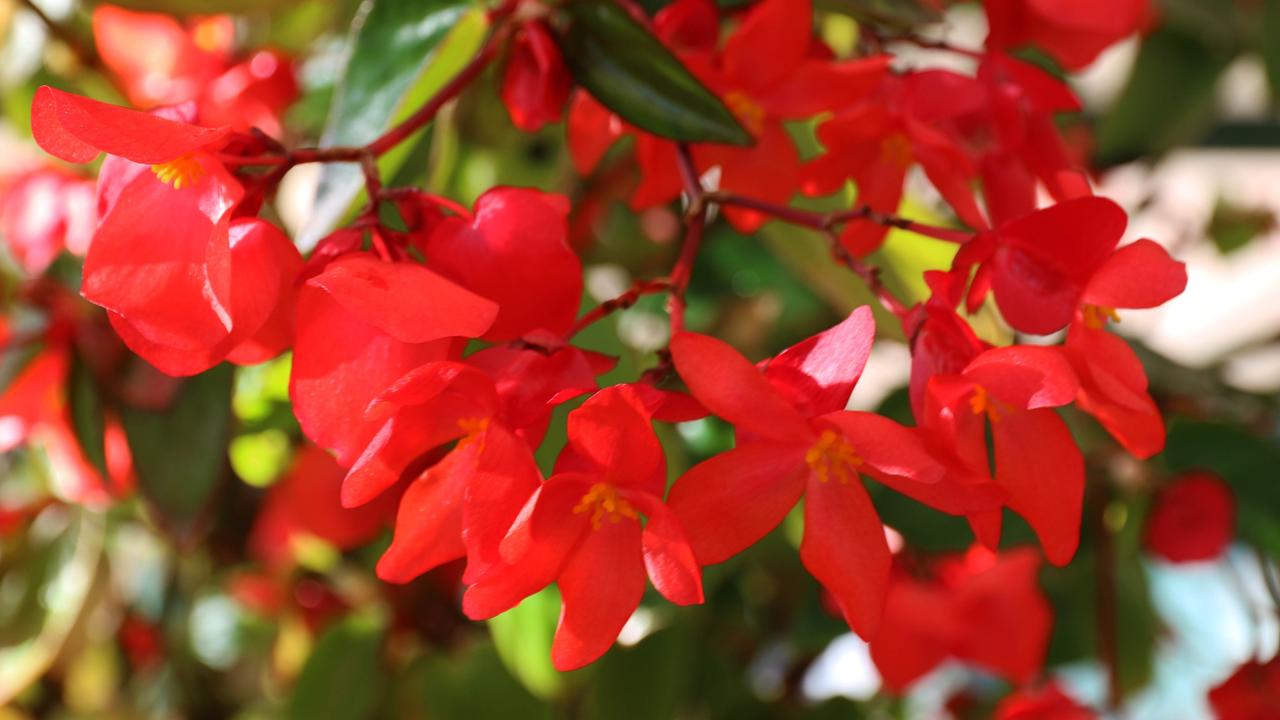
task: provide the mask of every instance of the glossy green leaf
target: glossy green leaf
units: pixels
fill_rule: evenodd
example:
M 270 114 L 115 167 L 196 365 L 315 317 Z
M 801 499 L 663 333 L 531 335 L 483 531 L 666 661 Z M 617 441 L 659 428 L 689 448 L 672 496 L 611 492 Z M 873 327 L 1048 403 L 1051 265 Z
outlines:
M 411 99 L 424 98 L 444 84 L 476 51 L 475 21 L 462 27 L 462 37 L 454 41 L 452 31 L 466 15 L 471 4 L 465 0 L 365 0 L 356 15 L 349 36 L 350 49 L 348 59 L 333 96 L 326 128 L 320 140 L 320 146 L 362 145 L 371 142 L 409 112 Z M 309 223 L 298 233 L 298 244 L 306 251 L 338 224 L 362 190 L 362 175 L 359 168 L 350 163 L 325 165 Z M 432 71 L 437 64 L 442 71 Z M 385 174 L 390 168 L 380 166 Z
M 227 470 L 226 449 L 230 433 L 233 368 L 224 364 L 185 381 L 171 405 L 163 410 L 156 411 L 125 407 L 120 412 L 128 440 L 141 493 L 155 510 L 162 525 L 180 537 L 186 538 L 202 519 L 214 491 Z
M 1167 150 L 1178 144 L 1193 140 L 1207 130 L 1212 119 L 1217 79 L 1234 57 L 1234 51 L 1210 43 L 1184 28 L 1164 26 L 1145 38 L 1131 74 L 1122 94 L 1100 123 L 1097 134 L 1097 161 L 1103 165 L 1111 165 Z
M 542 698 L 554 697 L 563 685 L 563 676 L 552 666 L 550 656 L 552 642 L 560 610 L 560 595 L 554 587 L 549 587 L 528 597 L 516 607 L 488 621 L 498 655 L 511 673 L 533 694 Z
M 301 672 L 290 703 L 288 716 L 294 720 L 358 720 L 372 716 L 379 698 L 385 674 L 378 664 L 385 624 L 376 616 L 369 613 L 354 613 L 335 624 L 321 636 Z
M 657 135 L 682 142 L 712 142 L 739 145 L 751 145 L 752 138 L 723 103 L 693 76 L 673 54 L 652 34 L 633 20 L 619 4 L 606 0 L 583 0 L 564 5 L 563 10 L 568 17 L 567 27 L 559 35 L 560 47 L 575 79 L 599 101 L 629 123 Z

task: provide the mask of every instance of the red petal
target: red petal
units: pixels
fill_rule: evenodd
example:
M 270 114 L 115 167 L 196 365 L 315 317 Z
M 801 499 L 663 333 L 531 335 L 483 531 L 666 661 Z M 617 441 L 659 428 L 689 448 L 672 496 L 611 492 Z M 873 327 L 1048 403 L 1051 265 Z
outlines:
M 1112 308 L 1149 308 L 1158 306 L 1177 296 L 1185 289 L 1187 278 L 1185 264 L 1172 259 L 1163 247 L 1149 239 L 1142 239 L 1116 250 L 1093 276 L 1086 288 L 1082 300 L 1086 303 Z
M 772 88 L 759 98 L 759 102 L 772 116 L 784 119 L 807 119 L 826 111 L 847 107 L 863 99 L 875 90 L 888 71 L 891 58 L 886 55 L 844 61 L 806 60 L 785 81 Z
M 795 193 L 800 183 L 801 167 L 800 156 L 790 136 L 779 121 L 769 120 L 756 134 L 756 144 L 750 148 L 710 145 L 696 146 L 694 156 L 699 167 L 721 166 L 720 187 L 725 190 L 775 204 L 786 204 Z M 769 218 L 766 214 L 753 210 L 735 207 L 725 207 L 723 213 L 740 233 L 753 233 Z
M 423 343 L 448 337 L 479 337 L 491 326 L 497 314 L 497 306 L 491 301 L 476 295 L 418 264 L 385 262 L 364 253 L 354 253 L 332 260 L 322 273 L 309 280 L 307 284 L 320 288 L 355 318 L 377 328 L 398 340 L 408 343 Z
M 693 467 L 678 479 L 671 489 L 668 504 L 684 528 L 699 564 L 706 565 L 719 563 L 749 547 L 779 524 L 799 499 L 804 490 L 804 479 L 808 471 L 803 458 L 806 447 L 768 442 L 751 442 L 715 456 Z
M 1001 401 L 1014 407 L 1027 409 L 1063 406 L 1074 400 L 1081 386 L 1070 365 L 1057 347 L 1016 345 L 991 349 L 978 356 L 965 368 L 963 375 L 966 379 L 987 389 Z
M 651 424 L 648 410 L 630 386 L 620 385 L 606 388 L 596 393 L 579 408 L 570 413 L 567 420 L 569 443 L 578 454 L 590 460 L 602 475 L 607 475 L 612 483 L 642 490 L 655 495 L 662 495 L 666 482 L 665 455 Z
M 863 306 L 856 309 L 842 322 L 787 349 L 766 363 L 763 375 L 789 400 L 808 417 L 844 409 L 869 357 L 875 334 L 874 318 L 869 307 Z
M 407 582 L 435 567 L 465 554 L 462 536 L 462 504 L 464 489 L 474 472 L 477 448 L 473 443 L 453 451 L 411 484 L 401 500 L 396 519 L 394 539 L 377 563 L 377 576 L 384 581 L 400 583 Z
M 445 221 L 436 228 L 427 246 L 427 264 L 466 288 L 499 304 L 497 318 L 483 336 L 493 341 L 513 339 L 540 329 L 561 335 L 573 324 L 582 298 L 582 264 L 567 243 L 566 204 L 562 197 L 530 189 L 500 187 L 488 191 L 475 202 L 476 218 L 469 224 L 457 217 Z
M 767 88 L 778 82 L 788 80 L 790 75 L 809 53 L 813 20 L 810 0 L 764 0 L 753 7 L 739 26 L 727 39 L 722 56 L 725 71 L 734 84 L 751 88 Z
M 876 478 L 888 480 L 899 478 L 919 483 L 935 483 L 941 479 L 944 469 L 926 450 L 917 433 L 885 417 L 873 413 L 853 411 L 839 411 L 819 417 L 818 422 L 833 424 L 852 446 L 854 451 L 865 464 L 858 469 Z
M 32 131 L 37 144 L 48 153 L 68 162 L 87 163 L 103 152 L 145 164 L 164 163 L 208 147 L 222 140 L 230 131 L 229 127 L 207 128 L 169 120 L 147 113 L 107 104 L 42 85 L 35 93 L 31 113 Z
M 949 593 L 931 583 L 918 582 L 903 573 L 894 577 L 887 595 L 883 618 L 878 631 L 870 643 L 870 655 L 886 686 L 896 693 L 902 693 L 914 682 L 947 659 L 956 637 L 961 633 L 962 627 L 954 612 Z
M 993 670 L 1015 683 L 1027 683 L 1040 673 L 1043 667 L 1053 622 L 1052 608 L 1037 584 L 1041 560 L 1032 548 L 1012 551 L 1000 557 L 995 565 L 970 577 L 959 592 L 957 613 L 966 631 L 955 651 L 956 656 Z
M 356 507 L 367 503 L 398 482 L 403 474 L 410 469 L 420 470 L 423 465 L 415 463 L 440 445 L 463 436 L 465 432 L 458 420 L 469 416 L 473 405 L 468 399 L 455 396 L 447 396 L 435 402 L 402 410 L 384 422 L 353 464 L 343 484 L 342 499 L 345 507 Z
M 571 79 L 549 30 L 543 22 L 531 21 L 521 24 L 512 41 L 502 83 L 502 98 L 516 127 L 525 131 L 535 131 L 548 123 L 558 121 L 571 89 Z
M 679 519 L 658 497 L 643 492 L 631 492 L 626 494 L 626 498 L 647 517 L 642 536 L 645 567 L 652 584 L 665 598 L 678 605 L 700 604 L 704 600 L 700 568 Z
M 571 555 L 557 580 L 562 596 L 563 606 L 552 649 L 553 666 L 562 672 L 579 668 L 597 659 L 612 646 L 623 626 L 638 606 L 645 589 L 644 559 L 641 550 L 641 529 L 638 522 L 628 520 L 616 523 L 606 522 L 589 532 Z
M 1162 450 L 1165 442 L 1164 420 L 1147 390 L 1147 378 L 1141 363 L 1127 343 L 1105 331 L 1089 329 L 1077 321 L 1070 328 L 1065 349 L 1081 381 L 1081 390 L 1076 402 L 1079 408 L 1092 415 L 1131 453 L 1140 458 L 1148 458 Z
M 229 229 L 232 268 L 231 297 L 232 335 L 237 344 L 228 354 L 228 360 L 240 364 L 257 364 L 275 357 L 291 345 L 297 292 L 296 280 L 303 266 L 303 259 L 293 243 L 276 226 L 257 218 L 241 218 L 232 222 Z
M 850 482 L 820 481 L 810 474 L 805 497 L 805 528 L 800 553 L 803 564 L 836 598 L 850 627 L 864 639 L 874 637 L 880 622 L 889 579 L 891 557 L 881 522 L 860 480 L 855 478 Z
M 804 419 L 793 406 L 781 397 L 765 377 L 748 361 L 733 348 L 720 340 L 701 334 L 682 332 L 671 338 L 670 347 L 676 369 L 692 393 L 708 410 L 747 432 L 774 440 L 806 442 L 813 436 Z
M 470 582 L 482 576 L 489 568 L 501 562 L 500 544 L 528 500 L 540 488 L 542 479 L 528 444 L 500 425 L 491 424 L 485 433 L 472 441 L 480 444 L 481 449 L 473 480 L 468 485 L 465 493 L 463 513 L 463 537 L 467 550 L 468 562 L 463 581 Z
M 992 425 L 995 444 L 996 482 L 1010 492 L 1009 507 L 1028 521 L 1038 537 L 1049 561 L 1057 565 L 1064 565 L 1070 561 L 1078 545 L 1084 485 L 1083 459 L 1066 425 L 1053 410 L 1042 409 L 1013 413 Z
M 600 104 L 585 91 L 579 90 L 573 95 L 567 120 L 567 143 L 574 166 L 579 174 L 586 175 L 593 171 L 605 153 L 623 134 L 622 121 Z

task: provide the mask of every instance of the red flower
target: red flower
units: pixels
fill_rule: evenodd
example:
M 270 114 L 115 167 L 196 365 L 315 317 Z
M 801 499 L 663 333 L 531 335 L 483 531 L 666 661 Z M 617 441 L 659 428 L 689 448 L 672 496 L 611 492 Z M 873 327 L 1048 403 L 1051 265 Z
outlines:
M 341 550 L 351 549 L 373 540 L 389 523 L 394 514 L 397 499 L 396 495 L 386 495 L 377 502 L 355 509 L 344 508 L 339 501 L 339 490 L 345 472 L 327 452 L 313 445 L 307 444 L 299 448 L 289 469 L 268 492 L 254 524 L 249 543 L 253 553 L 259 561 L 273 567 L 287 567 L 294 559 L 297 542 L 307 536 L 321 539 Z
M 504 73 L 501 91 L 503 101 L 515 126 L 530 133 L 560 119 L 572 85 L 572 81 L 549 28 L 541 20 L 522 23 L 514 36 Z
M 986 43 L 989 48 L 1004 50 L 1033 45 L 1047 53 L 1069 70 L 1080 69 L 1090 64 L 1106 48 L 1136 32 L 1148 23 L 1153 12 L 1149 0 L 984 0 L 990 28 Z
M 1220 685 L 1210 691 L 1209 700 L 1218 720 L 1274 720 L 1280 704 L 1280 656 L 1264 664 L 1252 661 L 1241 666 L 1233 675 Z
M 582 298 L 582 264 L 567 243 L 567 199 L 533 189 L 498 187 L 485 192 L 475 203 L 475 217 L 469 220 L 454 215 L 440 222 L 432 232 L 426 248 L 427 262 L 434 270 L 462 286 L 499 304 L 498 316 L 483 337 L 492 341 L 515 339 L 540 330 L 560 336 L 572 326 Z
M 694 396 L 711 412 L 736 425 L 738 446 L 692 468 L 673 486 L 669 503 L 685 527 L 700 565 L 719 563 L 746 548 L 779 524 L 801 496 L 805 497 L 805 533 L 800 555 L 805 566 L 836 597 L 849 624 L 864 637 L 872 636 L 879 620 L 891 557 L 881 523 L 859 478 L 863 474 L 950 513 L 961 513 L 999 505 L 993 494 L 955 486 L 943 479 L 945 469 L 928 455 L 917 433 L 878 415 L 843 410 L 870 351 L 875 329 L 869 308 L 863 306 L 838 325 L 783 352 L 758 370 L 728 345 L 710 337 L 689 333 L 676 334 L 670 345 L 675 366 Z
M 1052 621 L 1052 608 L 1036 582 L 1041 560 L 1034 551 L 1023 548 L 998 555 L 976 546 L 965 556 L 943 560 L 933 580 L 918 580 L 899 570 L 890 585 L 882 624 L 870 644 L 871 655 L 887 687 L 898 693 L 950 657 L 966 661 L 996 673 L 1013 682 L 1028 682 L 1041 670 L 1048 645 Z
M 695 164 L 701 172 L 719 168 L 719 188 L 767 201 L 785 203 L 794 194 L 800 180 L 800 157 L 784 126 L 784 121 L 804 119 L 856 101 L 871 92 L 888 71 L 887 57 L 833 62 L 827 49 L 812 38 L 812 12 L 809 0 L 766 0 L 754 5 L 716 53 L 713 4 L 708 0 L 684 0 L 667 7 L 655 17 L 655 29 L 660 38 L 674 49 L 692 72 L 718 94 L 756 141 L 752 147 L 740 148 L 706 143 L 692 145 Z M 673 143 L 630 129 L 584 94 L 579 94 L 570 110 L 569 145 L 579 172 L 589 172 L 613 141 L 625 134 L 637 134 L 635 155 L 644 179 L 630 201 L 635 209 L 675 200 L 682 188 Z M 742 208 L 724 208 L 725 217 L 741 232 L 753 232 L 767 219 L 762 213 Z
M 319 446 L 335 450 L 339 464 L 350 468 L 369 444 L 381 424 L 365 418 L 365 410 L 376 397 L 412 369 L 429 362 L 457 357 L 462 348 L 458 338 L 478 337 L 488 330 L 498 313 L 497 306 L 416 263 L 382 261 L 367 253 L 349 253 L 332 260 L 320 273 L 307 280 L 299 290 L 290 392 L 295 414 L 305 434 Z
M 1027 520 L 1036 533 L 1050 562 L 1061 566 L 1070 561 L 1078 544 L 1084 485 L 1083 460 L 1067 426 L 1052 409 L 1072 402 L 1081 386 L 1059 351 L 1048 347 L 1016 346 L 990 349 L 977 356 L 957 375 L 935 375 L 928 381 L 923 414 L 916 416 L 940 456 L 946 448 L 966 470 L 982 477 L 994 477 L 996 484 L 1008 492 L 1007 506 Z M 969 515 L 977 536 L 993 548 L 1000 535 L 1001 513 L 998 509 Z M 986 429 L 989 424 L 994 443 L 995 474 L 989 472 Z
M 109 153 L 98 182 L 102 218 L 84 263 L 83 297 L 107 309 L 113 325 L 129 347 L 168 374 L 197 374 L 227 357 L 239 362 L 258 362 L 283 350 L 288 340 L 287 319 L 293 281 L 302 261 L 295 247 L 279 230 L 262 220 L 230 217 L 244 191 L 213 154 L 224 143 L 229 128 L 209 128 L 113 106 L 43 87 L 38 90 L 32 108 L 33 134 L 43 149 L 68 162 L 89 162 L 101 152 Z
M 105 4 L 95 7 L 92 20 L 95 44 L 105 66 L 120 79 L 131 104 L 144 109 L 193 101 L 199 122 L 209 125 L 230 125 L 242 130 L 255 126 L 274 136 L 281 135 L 280 114 L 297 98 L 299 91 L 292 67 L 284 57 L 272 51 L 259 51 L 236 64 L 232 55 L 235 27 L 231 16 L 221 15 L 195 19 L 185 28 L 167 14 L 133 12 Z
M 5 181 L 0 192 L 0 230 L 13 256 L 28 273 L 35 275 L 42 273 L 64 248 L 75 255 L 83 256 L 87 250 L 97 220 L 94 181 L 58 168 L 46 167 L 29 171 Z
M 1192 472 L 1180 476 L 1156 495 L 1146 523 L 1144 540 L 1147 550 L 1171 562 L 1178 563 L 1211 560 L 1219 557 L 1235 537 L 1235 499 L 1230 487 L 1217 476 L 1207 472 Z
M 917 163 L 964 222 L 982 230 L 988 224 L 977 205 L 971 185 L 978 172 L 949 121 L 977 108 L 983 97 L 981 86 L 974 80 L 952 72 L 939 70 L 884 77 L 877 94 L 818 126 L 818 137 L 827 151 L 805 167 L 804 190 L 809 195 L 826 195 L 843 188 L 847 178 L 857 182 L 858 202 L 882 213 L 895 214 L 901 201 L 907 170 Z M 862 257 L 879 247 L 889 229 L 871 221 L 848 222 L 840 239 L 851 253 Z
M 1092 710 L 1078 703 L 1064 693 L 1057 685 L 1051 683 L 1037 689 L 1023 689 L 1006 697 L 997 705 L 994 716 L 996 720 L 1095 720 L 1100 716 Z
M 650 424 L 651 406 L 657 399 L 640 386 L 614 386 L 600 391 L 568 416 L 569 444 L 557 464 L 557 472 L 534 491 L 500 546 L 502 560 L 471 585 L 464 597 L 464 612 L 477 619 L 495 616 L 554 581 L 561 591 L 563 607 L 552 650 L 553 665 L 562 671 L 578 668 L 596 659 L 607 650 L 642 599 L 646 573 L 659 592 L 677 605 L 703 602 L 699 570 L 680 523 L 662 501 L 665 484 L 665 456 Z

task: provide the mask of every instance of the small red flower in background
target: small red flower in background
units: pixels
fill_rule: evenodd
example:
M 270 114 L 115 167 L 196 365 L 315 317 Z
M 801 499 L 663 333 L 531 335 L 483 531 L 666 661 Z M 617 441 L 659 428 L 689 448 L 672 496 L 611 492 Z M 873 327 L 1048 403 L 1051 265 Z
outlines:
M 1220 478 L 1208 472 L 1191 472 L 1178 477 L 1156 495 L 1146 521 L 1144 542 L 1148 551 L 1168 561 L 1177 563 L 1212 560 L 1220 556 L 1235 537 L 1235 498 L 1229 486 Z
M 1232 676 L 1209 692 L 1208 700 L 1218 720 L 1275 720 L 1280 707 L 1280 656 L 1265 663 L 1251 661 L 1241 666 Z
M 564 63 L 550 30 L 543 21 L 531 21 L 522 24 L 513 37 L 501 88 L 502 98 L 514 125 L 521 130 L 528 132 L 536 131 L 546 124 L 559 121 L 572 86 L 572 79 Z
M 268 491 L 248 541 L 253 555 L 268 567 L 279 569 L 291 566 L 295 558 L 299 541 L 308 536 L 322 539 L 341 551 L 365 544 L 377 537 L 389 524 L 394 515 L 398 496 L 390 494 L 360 508 L 343 508 L 339 495 L 341 483 L 346 471 L 325 451 L 310 443 L 299 448 L 288 470 Z
M 469 617 L 480 620 L 501 613 L 554 581 L 560 589 L 563 606 L 552 649 L 553 665 L 562 671 L 580 667 L 598 658 L 611 646 L 644 594 L 646 574 L 664 597 L 680 605 L 703 602 L 700 572 L 680 521 L 661 500 L 666 484 L 666 459 L 651 425 L 652 407 L 659 399 L 648 387 L 614 386 L 598 392 L 568 417 L 569 444 L 557 463 L 556 472 L 534 491 L 500 545 L 503 562 L 493 566 L 468 589 L 462 606 Z
M 985 43 L 990 49 L 1009 50 L 1032 44 L 1047 53 L 1068 70 L 1077 70 L 1089 65 L 1106 48 L 1141 29 L 1149 22 L 1154 9 L 1149 0 L 983 0 L 991 29 Z
M 233 56 L 235 25 L 230 16 L 220 15 L 193 19 L 185 28 L 168 14 L 133 12 L 109 5 L 97 5 L 92 16 L 95 44 L 105 66 L 120 79 L 131 103 L 142 109 L 193 102 L 196 110 L 195 119 L 206 125 L 230 125 L 242 131 L 254 126 L 275 137 L 281 136 L 280 114 L 297 98 L 299 91 L 290 61 L 274 51 L 261 50 L 237 63 Z
M 779 524 L 801 497 L 805 497 L 805 528 L 800 557 L 806 568 L 834 595 L 851 627 L 865 637 L 873 635 L 879 621 L 890 567 L 890 553 L 881 522 L 860 480 L 863 473 L 896 490 L 946 512 L 962 513 L 998 507 L 999 495 L 989 484 L 972 488 L 953 484 L 944 476 L 944 468 L 929 455 L 916 432 L 875 414 L 843 410 L 870 352 L 875 329 L 869 308 L 861 307 L 836 326 L 790 348 L 757 369 L 724 342 L 702 335 L 681 332 L 670 343 L 674 364 L 694 397 L 713 413 L 735 425 L 737 446 L 690 469 L 673 485 L 669 503 L 686 528 L 700 565 L 716 564 L 747 548 Z
M 1062 691 L 1056 684 L 1051 683 L 1040 688 L 1020 690 L 1003 699 L 996 708 L 994 716 L 995 720 L 1095 720 L 1100 716 L 1092 710 L 1078 703 Z
M 883 622 L 870 643 L 871 656 L 887 687 L 899 693 L 950 657 L 972 663 L 1016 683 L 1028 682 L 1041 670 L 1048 645 L 1052 622 L 1052 608 L 1036 581 L 1041 562 L 1035 550 L 1020 549 L 998 555 L 977 546 L 964 555 L 939 561 L 932 580 L 917 580 L 901 570 L 896 572 L 889 586 Z
M 81 294 L 109 311 L 110 322 L 130 348 L 163 371 L 175 375 L 197 374 L 226 358 L 238 362 L 261 362 L 287 347 L 294 280 L 303 263 L 295 247 L 281 231 L 261 219 L 231 217 L 244 191 L 214 154 L 227 141 L 229 127 L 205 128 L 177 120 L 180 110 L 155 115 L 105 104 L 42 86 L 32 104 L 32 127 L 37 143 L 49 153 L 69 162 L 85 163 L 107 152 L 99 180 L 99 209 L 102 215 L 85 260 Z
M 82 257 L 87 251 L 97 219 L 95 184 L 94 180 L 54 167 L 41 167 L 0 181 L 0 232 L 14 257 L 27 273 L 35 275 L 41 274 L 63 249 Z

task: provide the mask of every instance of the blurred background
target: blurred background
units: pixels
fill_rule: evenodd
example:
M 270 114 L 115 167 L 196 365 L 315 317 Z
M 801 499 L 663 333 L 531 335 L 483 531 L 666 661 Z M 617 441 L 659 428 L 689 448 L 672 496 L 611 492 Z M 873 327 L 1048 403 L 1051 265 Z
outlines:
M 986 717 L 1007 684 L 961 661 L 942 664 L 901 697 L 884 692 L 866 646 L 832 613 L 797 559 L 798 516 L 743 556 L 706 571 L 707 605 L 681 609 L 647 598 L 605 659 L 565 675 L 551 669 L 548 652 L 560 603 L 553 587 L 489 623 L 468 623 L 455 605 L 459 567 L 445 567 L 403 587 L 379 583 L 371 569 L 391 537 L 380 516 L 332 522 L 341 472 L 323 453 L 305 445 L 287 404 L 288 356 L 252 369 L 223 367 L 183 385 L 136 366 L 121 391 L 142 411 L 105 419 L 98 457 L 74 449 L 102 402 L 94 363 L 114 346 L 88 329 L 52 361 L 23 335 L 51 322 L 33 296 L 64 294 L 74 317 L 78 263 L 95 221 L 92 174 L 54 164 L 30 141 L 28 112 L 35 88 L 46 83 L 124 105 L 141 92 L 169 98 L 184 80 L 235 99 L 247 97 L 236 72 L 264 80 L 293 72 L 297 101 L 265 114 L 288 145 L 333 137 L 349 97 L 343 85 L 368 7 L 352 0 L 129 0 L 124 7 L 177 17 L 183 42 L 223 55 L 217 68 L 185 77 L 178 47 L 118 36 L 140 65 L 126 73 L 110 64 L 89 20 L 97 3 L 73 0 L 0 0 L 0 289 L 6 341 L 0 369 L 0 718 L 543 718 Z M 1152 237 L 1189 265 L 1187 291 L 1162 309 L 1127 312 L 1116 329 L 1134 343 L 1151 377 L 1152 393 L 1173 421 L 1168 452 L 1145 465 L 1118 454 L 1095 426 L 1074 421 L 1092 478 L 1084 546 L 1071 566 L 1039 571 L 1055 615 L 1047 674 L 1083 703 L 1102 704 L 1109 678 L 1098 658 L 1112 628 L 1123 699 L 1116 717 L 1158 720 L 1210 718 L 1204 695 L 1248 659 L 1273 657 L 1280 630 L 1254 547 L 1280 555 L 1280 448 L 1275 399 L 1280 389 L 1280 3 L 1273 0 L 1161 0 L 1154 24 L 1070 78 L 1086 109 L 1063 122 L 1074 149 L 1096 164 L 1098 189 L 1132 214 L 1127 238 Z M 637 177 L 616 162 L 584 180 L 572 172 L 560 123 L 529 135 L 511 126 L 491 71 L 385 171 L 395 184 L 418 184 L 467 204 L 494 184 L 532 185 L 574 197 L 573 240 L 587 266 L 588 303 L 608 299 L 669 266 L 681 227 L 675 206 L 631 213 L 623 201 Z M 860 282 L 831 263 L 822 238 L 774 222 L 748 239 L 717 222 L 695 269 L 688 322 L 761 358 L 821 329 L 872 297 Z M 1172 474 L 1199 466 L 1222 473 L 1237 496 L 1240 540 L 1212 562 L 1172 563 L 1145 552 L 1140 538 L 1153 491 Z M 919 33 L 963 47 L 980 47 L 987 30 L 980 6 L 899 0 L 817 0 L 821 34 L 837 50 L 857 45 L 858 18 L 872 12 L 918 25 Z M 310 164 L 289 173 L 272 212 L 305 250 L 352 205 L 344 171 Z M 668 339 L 661 298 L 649 298 L 583 334 L 586 345 L 623 358 L 611 380 L 633 380 Z M 964 553 L 971 539 L 963 523 L 883 492 L 874 500 L 903 546 L 924 556 Z M 904 388 L 910 357 L 895 324 L 881 320 L 881 337 L 852 404 L 910 420 Z M 922 270 L 948 266 L 953 247 L 897 231 L 876 257 L 892 286 L 914 301 L 923 298 Z M 427 61 L 415 58 L 405 86 L 424 94 L 475 51 L 486 29 L 479 13 L 465 14 Z M 162 448 L 171 437 L 199 437 L 182 457 L 158 455 L 164 486 L 142 485 L 112 467 L 121 424 Z M 663 436 L 675 472 L 730 446 L 731 429 L 710 419 L 681 425 Z M 903 214 L 937 223 L 951 219 L 921 176 L 911 179 Z M 901 67 L 943 66 L 970 72 L 972 59 L 895 43 Z M 1100 611 L 1097 577 L 1113 572 L 1115 597 Z M 1006 544 L 1027 544 L 1030 530 L 1010 522 Z M 552 438 L 538 459 L 548 467 L 564 438 Z M 796 137 L 813 145 L 811 128 L 796 127 Z

